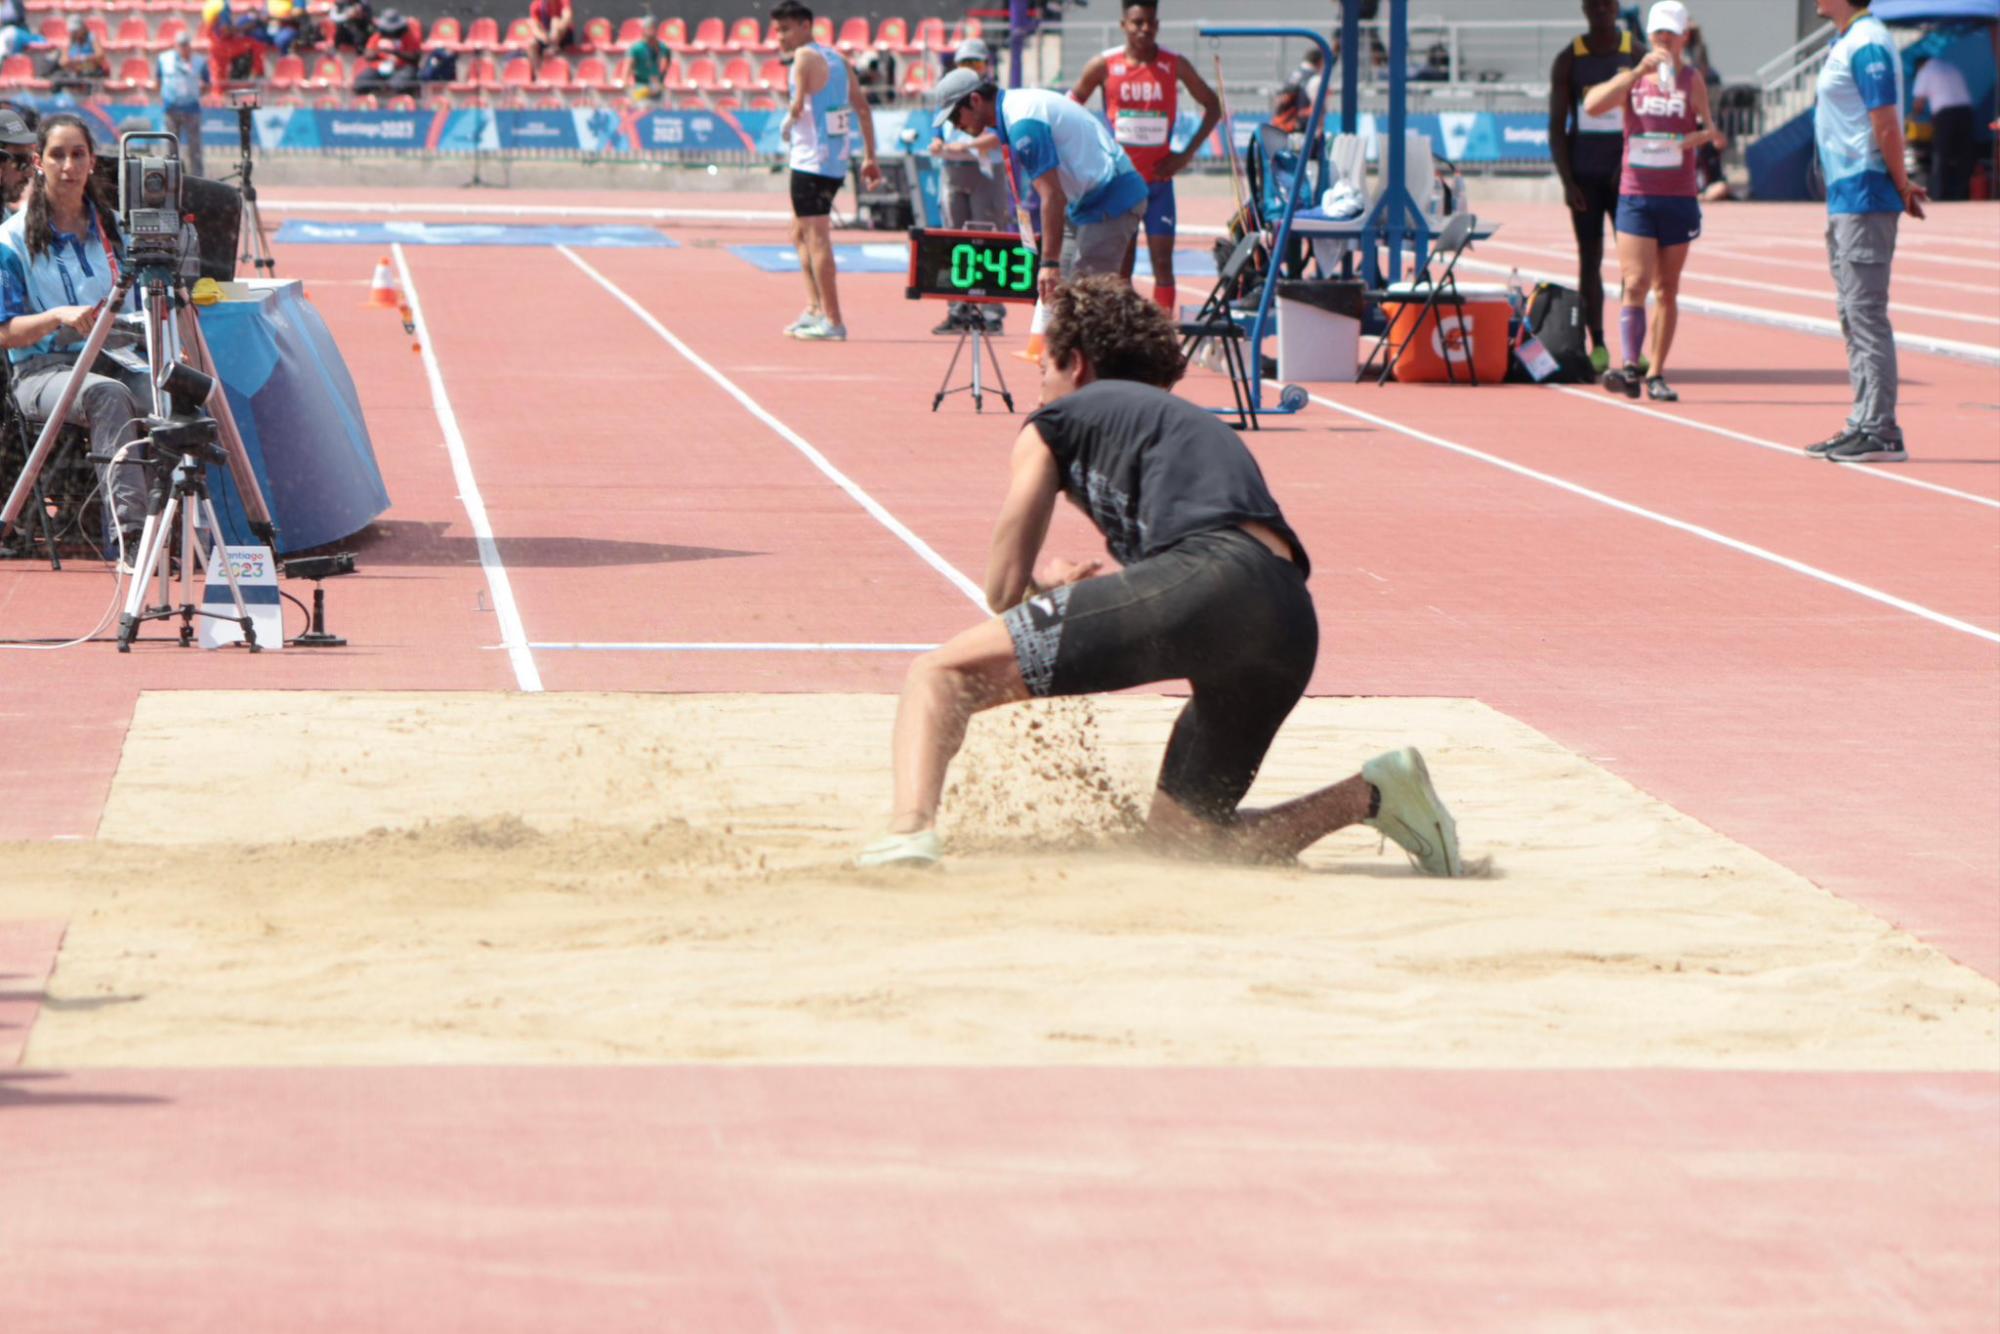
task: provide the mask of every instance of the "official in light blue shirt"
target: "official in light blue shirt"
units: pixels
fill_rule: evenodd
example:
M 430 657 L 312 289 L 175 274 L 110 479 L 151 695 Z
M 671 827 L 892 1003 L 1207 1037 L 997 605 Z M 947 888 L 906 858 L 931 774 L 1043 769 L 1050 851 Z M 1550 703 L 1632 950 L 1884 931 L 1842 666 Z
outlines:
M 1807 449 L 1808 455 L 1840 462 L 1895 462 L 1909 457 L 1896 415 L 1899 382 L 1896 346 L 1889 316 L 1891 270 L 1901 215 L 1922 219 L 1926 192 L 1908 179 L 1904 163 L 1902 66 L 1887 27 L 1863 5 L 1844 0 L 1815 0 L 1820 15 L 1834 23 L 1838 32 L 1818 75 L 1815 115 L 1816 149 L 1829 211 L 1826 240 L 1848 358 L 1853 407 L 1844 429 Z
M 1049 299 L 1058 280 L 1098 273 L 1119 273 L 1142 220 L 1149 187 L 1100 118 L 1060 93 L 1036 89 L 1001 90 L 974 70 L 954 70 L 936 85 L 936 127 L 951 125 L 973 137 L 994 129 L 1008 149 L 1015 179 L 1033 186 L 1040 200 L 1043 242 L 1040 284 L 1043 301 Z M 1057 235 L 1064 238 L 1059 248 L 1048 242 Z
M 187 174 L 204 176 L 201 119 L 201 98 L 208 82 L 207 62 L 194 56 L 189 35 L 184 30 L 169 50 L 161 54 L 157 63 L 157 73 L 161 91 L 165 128 L 179 138 L 181 159 Z

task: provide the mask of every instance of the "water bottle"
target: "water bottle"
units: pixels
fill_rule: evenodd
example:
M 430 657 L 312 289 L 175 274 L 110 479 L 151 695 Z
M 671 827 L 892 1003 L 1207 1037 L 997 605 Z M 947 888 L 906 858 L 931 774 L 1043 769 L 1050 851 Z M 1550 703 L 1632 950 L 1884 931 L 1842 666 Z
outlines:
M 1510 271 L 1507 287 L 1508 300 L 1515 319 L 1525 318 L 1527 301 L 1520 271 L 1517 266 Z

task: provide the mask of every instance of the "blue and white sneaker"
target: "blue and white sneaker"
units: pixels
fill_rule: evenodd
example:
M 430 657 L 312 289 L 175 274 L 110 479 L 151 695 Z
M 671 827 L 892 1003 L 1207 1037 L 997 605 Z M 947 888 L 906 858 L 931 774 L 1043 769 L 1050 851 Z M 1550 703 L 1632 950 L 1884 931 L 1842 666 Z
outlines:
M 1463 870 L 1454 821 L 1433 788 L 1424 760 L 1416 749 L 1407 747 L 1372 758 L 1362 766 L 1362 776 L 1380 792 L 1379 814 L 1365 821 L 1408 852 L 1426 874 L 1443 877 L 1459 876 Z
M 844 325 L 831 324 L 823 315 L 814 322 L 800 326 L 791 336 L 802 341 L 834 341 L 845 342 L 847 335 Z
M 808 308 L 804 311 L 790 324 L 781 331 L 785 337 L 796 337 L 800 329 L 823 320 L 823 315 L 819 311 Z

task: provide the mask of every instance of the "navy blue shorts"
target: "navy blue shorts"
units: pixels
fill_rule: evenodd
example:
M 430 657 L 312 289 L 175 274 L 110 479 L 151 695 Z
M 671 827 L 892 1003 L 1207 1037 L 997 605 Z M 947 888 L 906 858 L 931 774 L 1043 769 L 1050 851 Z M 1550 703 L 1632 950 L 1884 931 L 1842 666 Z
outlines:
M 1700 202 L 1692 197 L 1670 196 L 1646 196 L 1623 194 L 1619 199 L 1615 222 L 1616 230 L 1621 234 L 1655 239 L 1662 248 L 1685 245 L 1699 237 L 1701 228 Z
M 1176 233 L 1176 201 L 1174 181 L 1172 177 L 1150 185 L 1143 225 L 1143 230 L 1148 237 L 1165 235 L 1172 238 Z

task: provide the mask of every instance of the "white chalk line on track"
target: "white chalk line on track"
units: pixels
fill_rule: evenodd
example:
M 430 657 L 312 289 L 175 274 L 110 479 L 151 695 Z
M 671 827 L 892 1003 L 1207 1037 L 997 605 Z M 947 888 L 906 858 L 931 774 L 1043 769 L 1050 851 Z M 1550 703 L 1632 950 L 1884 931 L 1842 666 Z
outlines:
M 1588 390 L 1572 386 L 1558 385 L 1549 387 L 1567 395 L 1605 406 L 1636 413 L 1671 424 L 1700 431 L 1778 452 L 1806 458 L 1804 449 L 1765 439 L 1689 417 L 1664 412 L 1613 396 L 1601 390 Z M 1967 501 L 1987 508 L 2000 509 L 2000 500 L 1951 488 L 1885 468 L 1848 466 L 1839 468 L 1843 473 L 1870 478 L 1883 482 L 1901 484 Z
M 1959 274 L 1953 278 L 1926 277 L 1908 273 L 1906 260 L 1927 258 L 1906 247 L 1897 251 L 1894 284 L 1899 288 L 1912 285 L 1937 288 L 1975 296 L 1988 306 L 2000 301 L 2000 285 L 1979 283 L 1964 271 L 1967 266 L 1954 256 L 1950 261 Z M 1791 269 L 1831 279 L 1823 249 L 1816 259 L 1794 259 L 1737 249 L 1734 239 L 1704 234 L 1699 243 L 1699 256 L 1734 260 L 1753 267 Z M 1509 244 L 1537 251 L 1552 260 L 1574 255 L 1573 237 L 1540 234 L 1526 228 L 1508 230 Z M 1615 267 L 1615 250 L 1607 245 L 1606 259 Z M 1698 278 L 1706 274 L 1705 267 L 1691 276 Z M 1826 295 L 1827 289 L 1814 289 L 1814 295 Z M 1496 244 L 1491 240 L 1477 243 L 1482 246 Z
M 1692 283 L 1709 283 L 1763 292 L 1823 304 L 1835 303 L 1835 295 L 1829 291 L 1770 283 L 1701 271 L 1690 265 L 1691 271 L 1684 274 L 1683 284 Z M 1961 322 L 2000 327 L 1999 317 L 1891 301 L 1890 311 Z M 1543 247 L 1491 240 L 1480 243 L 1483 248 L 1496 249 L 1533 256 L 1545 260 L 1559 259 L 1559 253 Z
M 1617 510 L 1681 531 L 1984 641 L 2000 645 L 2000 632 L 1967 622 L 1764 548 L 1620 499 L 1567 480 L 1315 394 L 1310 400 L 1328 409 L 1548 485 Z
M 576 642 L 535 642 L 529 646 L 539 651 L 616 652 L 759 653 L 809 653 L 908 654 L 926 652 L 937 647 L 935 643 L 793 642 L 677 642 L 655 641 L 580 641 Z
M 742 406 L 800 452 L 810 463 L 985 613 L 987 609 L 983 590 L 967 578 L 860 486 L 834 466 L 816 447 L 771 413 L 663 325 L 650 312 L 564 244 L 554 248 L 634 314 L 685 359 L 711 379 Z
M 504 647 L 508 653 L 519 688 L 526 693 L 544 690 L 504 565 L 501 561 L 461 429 L 449 399 L 419 295 L 400 242 L 391 246 L 404 294 L 408 301 L 437 416 L 444 435 L 459 495 L 475 535 L 480 562 L 490 589 Z

